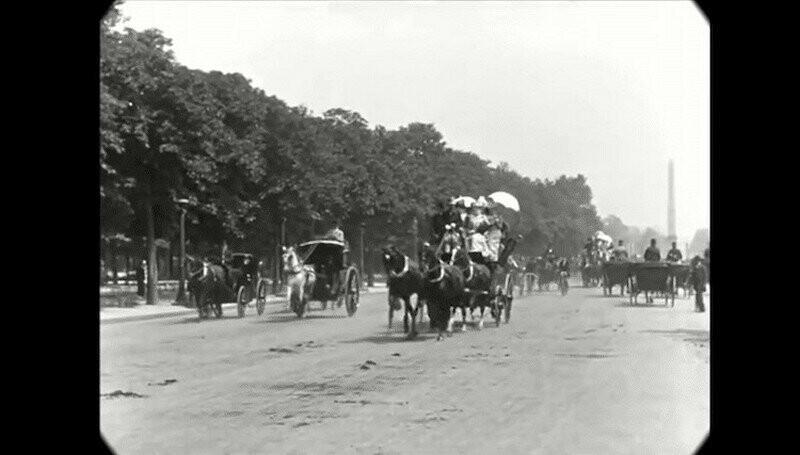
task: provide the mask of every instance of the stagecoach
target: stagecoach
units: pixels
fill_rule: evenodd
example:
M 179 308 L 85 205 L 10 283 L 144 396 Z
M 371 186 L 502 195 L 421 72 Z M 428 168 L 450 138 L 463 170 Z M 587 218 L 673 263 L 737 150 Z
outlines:
M 320 301 L 325 309 L 329 301 L 336 301 L 338 307 L 345 306 L 348 316 L 353 316 L 358 309 L 360 286 L 360 275 L 354 264 L 347 265 L 349 249 L 347 244 L 334 240 L 313 240 L 298 245 L 296 251 L 297 257 L 302 265 L 313 267 L 316 279 L 310 295 L 305 295 L 299 300 L 295 300 L 296 295 L 290 298 L 290 304 L 297 315 L 301 318 L 307 309 L 309 300 Z

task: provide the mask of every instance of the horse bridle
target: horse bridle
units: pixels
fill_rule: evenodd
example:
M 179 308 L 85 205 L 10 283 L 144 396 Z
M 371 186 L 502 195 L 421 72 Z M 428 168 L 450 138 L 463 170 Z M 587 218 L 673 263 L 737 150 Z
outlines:
M 390 269 L 389 273 L 391 277 L 395 278 L 399 278 L 405 275 L 409 270 L 409 261 L 407 256 L 403 254 L 404 264 L 403 269 L 401 272 L 397 273 Z

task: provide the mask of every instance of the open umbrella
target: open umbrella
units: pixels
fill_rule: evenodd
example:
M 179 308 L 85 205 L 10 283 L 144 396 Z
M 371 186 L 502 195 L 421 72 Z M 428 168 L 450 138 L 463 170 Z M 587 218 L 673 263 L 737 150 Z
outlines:
M 455 205 L 461 202 L 467 207 L 471 207 L 476 201 L 474 198 L 467 196 L 459 196 L 451 201 L 451 205 Z
M 499 191 L 489 195 L 487 199 L 491 199 L 494 202 L 519 213 L 520 207 L 518 200 L 512 195 L 506 192 Z
M 609 236 L 601 231 L 597 231 L 595 234 L 595 239 L 600 240 L 604 242 L 609 243 L 613 242 L 613 239 Z

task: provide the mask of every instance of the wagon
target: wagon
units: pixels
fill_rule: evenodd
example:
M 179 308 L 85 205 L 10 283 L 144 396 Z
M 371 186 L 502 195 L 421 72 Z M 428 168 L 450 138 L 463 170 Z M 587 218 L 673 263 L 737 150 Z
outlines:
M 334 240 L 316 240 L 299 244 L 298 249 L 299 260 L 306 266 L 313 266 L 316 277 L 316 281 L 311 294 L 307 299 L 322 302 L 325 309 L 328 301 L 336 301 L 339 307 L 344 303 L 348 316 L 352 316 L 356 313 L 358 306 L 361 280 L 357 269 L 354 264 L 347 265 L 349 249 L 347 244 Z M 307 303 L 302 303 L 294 310 L 300 316 L 306 310 Z M 335 278 L 338 278 L 338 290 L 334 285 Z
M 624 295 L 625 289 L 629 285 L 630 267 L 631 262 L 623 261 L 610 261 L 602 264 L 602 283 L 604 295 L 612 296 L 613 292 L 613 287 L 619 285 L 621 294 L 619 295 Z
M 631 304 L 637 304 L 637 297 L 640 292 L 645 292 L 646 301 L 652 300 L 648 293 L 661 293 L 665 299 L 665 306 L 674 306 L 675 290 L 675 274 L 676 268 L 667 263 L 657 262 L 645 262 L 641 263 L 630 263 L 629 288 L 631 291 L 629 299 Z

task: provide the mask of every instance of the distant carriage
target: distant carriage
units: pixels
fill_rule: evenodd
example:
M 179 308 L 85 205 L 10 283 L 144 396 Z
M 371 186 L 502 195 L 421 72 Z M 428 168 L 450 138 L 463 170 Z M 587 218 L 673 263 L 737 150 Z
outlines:
M 683 264 L 673 264 L 661 262 L 635 262 L 630 264 L 629 284 L 631 292 L 629 300 L 633 304 L 637 304 L 637 298 L 639 293 L 644 292 L 647 303 L 653 302 L 653 298 L 649 293 L 659 294 L 665 298 L 665 306 L 674 306 L 674 301 L 677 288 L 677 276 L 683 272 Z
M 542 258 L 537 258 L 535 270 L 537 285 L 539 291 L 549 291 L 551 283 L 558 285 L 558 274 L 555 265 Z
M 685 298 L 691 295 L 693 291 L 690 280 L 691 268 L 689 264 L 683 263 L 671 263 L 670 265 L 672 273 L 674 290 L 683 289 L 683 297 Z
M 602 261 L 594 255 L 587 257 L 584 254 L 584 259 L 581 268 L 581 275 L 584 288 L 585 287 L 596 287 L 602 283 L 603 276 L 602 267 Z
M 628 286 L 630 281 L 630 275 L 631 271 L 630 266 L 631 263 L 627 261 L 621 261 L 609 261 L 601 265 L 603 293 L 609 296 L 613 295 L 613 288 L 616 286 L 620 286 L 620 295 L 624 295 L 625 290 Z

